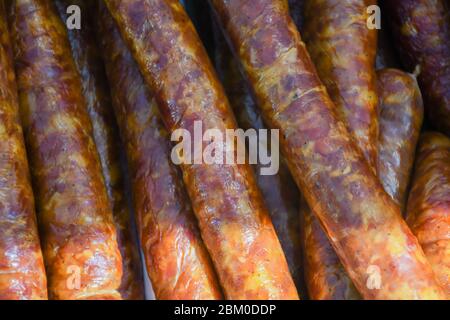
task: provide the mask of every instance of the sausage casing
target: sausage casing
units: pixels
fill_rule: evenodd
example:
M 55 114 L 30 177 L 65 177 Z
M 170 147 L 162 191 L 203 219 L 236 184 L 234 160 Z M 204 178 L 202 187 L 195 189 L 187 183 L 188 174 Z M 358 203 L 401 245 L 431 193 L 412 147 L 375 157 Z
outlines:
M 423 121 L 423 103 L 421 94 L 414 76 L 398 70 L 392 69 L 384 69 L 377 71 L 380 101 L 380 132 L 379 143 L 378 172 L 379 178 L 386 192 L 391 196 L 403 213 L 405 210 L 411 173 L 413 168 L 417 144 Z
M 58 16 L 53 3 L 49 1 L 17 0 L 12 3 L 10 18 L 18 81 L 21 116 L 30 159 L 30 164 L 35 191 L 44 257 L 47 271 L 49 294 L 52 299 L 120 299 L 119 289 L 122 273 L 122 262 L 117 243 L 114 223 L 103 180 L 100 162 L 92 136 L 92 129 L 81 89 L 81 83 L 73 61 L 65 29 Z
M 450 90 L 448 90 L 450 83 L 450 17 L 447 3 L 443 0 L 404 0 L 400 1 L 392 0 L 383 1 L 384 6 L 383 10 L 389 14 L 390 21 L 398 49 L 404 63 L 410 72 L 419 71 L 418 79 L 424 98 L 426 115 L 431 125 L 440 131 L 450 136 Z
M 84 0 L 58 0 L 54 2 L 64 23 L 68 19 L 67 8 L 71 5 L 79 6 L 83 15 L 81 30 L 71 29 L 67 31 L 74 61 L 81 78 L 83 92 L 93 129 L 93 136 L 101 162 L 103 175 L 116 227 L 119 247 L 122 256 L 123 268 L 122 284 L 119 290 L 123 299 L 130 300 L 142 300 L 144 296 L 143 280 L 140 257 L 132 226 L 132 222 L 125 191 L 124 179 L 121 166 L 121 157 L 120 153 L 121 147 L 117 125 L 114 117 L 109 90 L 102 59 L 94 36 L 95 32 L 92 23 L 92 17 L 89 11 L 95 9 Z
M 0 111 L 0 148 L 1 152 L 0 161 L 0 300 L 38 300 L 47 298 L 47 285 L 43 259 L 39 239 L 34 204 L 34 197 L 30 182 L 28 163 L 19 116 L 18 100 L 13 66 L 11 59 L 11 49 L 8 28 L 6 22 L 5 9 L 1 1 L 0 6 Z
M 408 202 L 408 212 L 407 221 L 418 238 L 424 250 L 427 257 L 430 262 L 439 281 L 444 288 L 449 298 L 450 296 L 450 139 L 442 134 L 435 132 L 426 132 L 420 138 L 414 176 L 411 191 Z
M 298 295 L 287 265 L 285 257 L 256 183 L 252 168 L 248 165 L 228 164 L 209 164 L 198 160 L 196 165 L 185 162 L 181 166 L 183 173 L 183 178 L 199 223 L 202 236 L 214 263 L 226 297 L 232 299 L 297 299 Z M 179 129 L 185 129 L 195 140 L 194 131 L 195 124 L 201 124 L 204 130 L 215 129 L 224 135 L 227 129 L 236 130 L 237 126 L 227 99 L 206 53 L 192 24 L 178 0 L 149 0 L 127 1 L 110 0 L 106 2 L 135 58 L 146 81 L 156 95 L 164 122 L 170 134 Z M 225 143 L 216 140 L 219 149 L 227 150 Z M 208 145 L 203 141 L 204 149 Z
M 246 2 L 235 0 L 210 0 L 240 59 L 253 90 L 265 121 L 269 126 L 280 130 L 281 148 L 290 168 L 292 174 L 311 208 L 318 217 L 351 279 L 365 299 L 445 299 L 445 295 L 435 279 L 432 269 L 414 236 L 402 218 L 399 209 L 384 191 L 376 176 L 354 143 L 344 125 L 338 121 L 333 104 L 317 75 L 296 27 L 289 16 L 289 10 L 285 1 L 261 0 Z
M 375 67 L 375 61 L 377 45 L 377 29 L 370 30 L 367 26 L 368 15 L 367 8 L 378 2 L 374 0 L 305 0 L 304 9 L 304 26 L 302 33 L 309 53 L 316 67 L 318 74 L 335 105 L 338 115 L 347 126 L 371 166 L 376 169 L 378 134 L 378 119 L 377 114 L 378 100 Z
M 145 83 L 136 64 L 106 8 L 102 5 L 98 16 L 102 47 L 105 53 L 105 59 L 108 76 L 111 86 L 115 111 L 127 153 L 133 191 L 133 202 L 138 219 L 138 227 L 148 272 L 157 298 L 173 300 L 182 299 L 186 300 L 199 299 L 209 300 L 222 298 L 222 294 L 208 253 L 202 241 L 194 215 L 178 169 L 170 161 L 171 148 L 169 136 L 160 119 L 155 99 Z
M 301 259 L 301 248 L 299 232 L 300 228 L 299 224 L 300 220 L 298 215 L 300 194 L 283 160 L 281 158 L 280 165 L 277 175 L 262 175 L 260 169 L 264 166 L 260 163 L 254 165 L 258 185 L 262 193 L 274 226 L 286 257 L 291 273 L 298 288 L 300 288 L 302 280 Z M 240 72 L 238 64 L 227 45 L 221 31 L 216 24 L 213 24 L 214 40 L 215 46 L 214 51 L 215 65 L 237 119 L 238 125 L 246 130 L 252 128 L 258 130 L 263 129 L 267 129 L 258 110 L 249 88 Z

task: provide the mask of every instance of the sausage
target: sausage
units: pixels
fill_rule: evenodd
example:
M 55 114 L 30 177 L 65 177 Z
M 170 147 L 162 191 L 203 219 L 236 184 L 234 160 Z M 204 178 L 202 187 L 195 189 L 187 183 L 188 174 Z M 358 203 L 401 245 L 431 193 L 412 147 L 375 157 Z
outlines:
M 58 16 L 52 1 L 21 0 L 13 2 L 10 18 L 10 28 L 13 37 L 21 116 L 35 190 L 42 244 L 48 279 L 49 296 L 53 299 L 120 299 L 119 287 L 122 275 L 122 262 L 117 243 L 115 227 L 102 175 L 100 163 L 92 135 L 92 129 L 81 88 L 81 82 L 71 55 L 70 47 L 65 29 Z
M 448 13 L 448 5 L 442 0 L 408 0 L 400 1 L 388 0 L 383 2 L 383 10 L 387 12 L 399 53 L 406 68 L 411 72 L 416 70 L 420 72 L 418 79 L 424 98 L 426 116 L 432 126 L 450 137 L 450 90 L 448 90 L 450 83 L 450 17 Z
M 45 269 L 39 239 L 34 204 L 34 196 L 32 191 L 27 158 L 19 117 L 18 102 L 14 72 L 11 59 L 11 49 L 8 29 L 7 29 L 4 5 L 1 1 L 0 6 L 0 109 L 0 148 L 1 152 L 0 163 L 0 300 L 40 300 L 47 299 L 47 289 Z
M 434 278 L 433 272 L 416 239 L 402 218 L 399 209 L 384 191 L 375 174 L 354 142 L 345 126 L 339 121 L 332 102 L 317 75 L 296 27 L 290 17 L 286 1 L 258 0 L 243 3 L 236 0 L 210 0 L 242 64 L 253 90 L 265 121 L 270 127 L 280 130 L 280 145 L 294 179 L 320 222 L 356 288 L 365 299 L 445 299 L 445 294 Z
M 298 215 L 300 194 L 283 160 L 281 159 L 278 175 L 262 175 L 260 169 L 264 166 L 260 163 L 254 165 L 258 185 L 262 193 L 277 234 L 288 262 L 289 267 L 297 288 L 301 288 L 303 275 L 302 273 L 301 248 L 299 232 L 300 228 L 300 220 Z M 246 130 L 252 128 L 256 130 L 267 129 L 256 106 L 248 86 L 240 72 L 238 63 L 233 57 L 231 52 L 227 45 L 223 36 L 216 23 L 214 23 L 213 28 L 215 47 L 214 54 L 216 69 L 223 84 L 240 127 Z
M 414 176 L 412 183 L 412 187 L 408 202 L 408 212 L 407 221 L 418 238 L 422 246 L 427 257 L 430 262 L 439 281 L 444 288 L 449 298 L 450 296 L 450 186 L 450 139 L 444 135 L 436 132 L 426 132 L 420 138 Z
M 209 255 L 201 239 L 197 224 L 179 170 L 171 162 L 171 149 L 169 136 L 161 121 L 153 94 L 148 89 L 112 18 L 102 4 L 98 15 L 100 39 L 113 98 L 113 104 L 127 153 L 133 191 L 133 203 L 138 219 L 138 227 L 147 269 L 157 298 L 173 300 L 178 299 L 188 300 L 197 299 L 222 299 L 222 294 Z
M 423 121 L 423 103 L 421 93 L 415 77 L 399 70 L 393 69 L 384 69 L 377 72 L 380 102 L 380 131 L 379 144 L 378 171 L 380 180 L 386 192 L 390 195 L 401 210 L 402 213 L 405 212 L 409 182 L 414 163 L 416 147 Z
M 375 61 L 377 45 L 377 29 L 370 30 L 367 26 L 368 13 L 366 8 L 378 2 L 374 0 L 305 0 L 304 9 L 305 22 L 302 32 L 309 53 L 317 69 L 318 74 L 336 107 L 339 118 L 345 123 L 371 166 L 376 169 L 378 133 L 378 119 L 377 115 L 378 101 L 375 66 Z M 317 17 L 320 11 L 320 18 Z
M 57 0 L 55 3 L 60 16 L 64 22 L 68 20 L 67 8 L 71 5 L 79 6 L 83 15 L 82 27 L 80 30 L 72 29 L 67 30 L 74 60 L 82 82 L 82 88 L 93 129 L 93 136 L 99 154 L 108 197 L 113 213 L 123 265 L 123 272 L 122 281 L 119 291 L 123 299 L 130 300 L 142 300 L 144 296 L 143 279 L 140 258 L 132 227 L 131 218 L 125 193 L 124 177 L 121 171 L 120 154 L 121 147 L 117 125 L 112 110 L 110 94 L 102 59 L 94 36 L 95 32 L 88 11 L 93 9 L 89 4 L 82 0 Z
M 191 161 L 186 157 L 181 166 L 184 180 L 199 224 L 202 237 L 215 265 L 226 299 L 297 299 L 298 295 L 287 265 L 285 257 L 257 185 L 250 165 L 229 163 L 223 164 L 209 164 L 204 161 Z M 170 134 L 180 129 L 194 137 L 194 127 L 201 124 L 204 130 L 214 129 L 224 137 L 226 130 L 237 130 L 237 125 L 227 99 L 204 49 L 192 24 L 178 0 L 107 0 L 106 3 L 134 56 L 147 83 L 155 93 L 163 121 Z M 224 150 L 215 158 L 225 153 L 229 156 L 226 142 L 215 139 L 216 150 Z M 203 150 L 209 145 L 203 141 Z

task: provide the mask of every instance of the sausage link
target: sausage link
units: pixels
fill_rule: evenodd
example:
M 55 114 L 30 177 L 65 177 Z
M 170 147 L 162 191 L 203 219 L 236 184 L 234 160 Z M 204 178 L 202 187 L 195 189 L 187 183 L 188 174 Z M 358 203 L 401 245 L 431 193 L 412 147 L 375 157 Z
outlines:
M 102 49 L 105 54 L 106 68 L 113 95 L 113 104 L 127 153 L 133 189 L 133 202 L 138 218 L 138 226 L 148 271 L 157 299 L 221 299 L 222 297 L 212 264 L 200 236 L 195 218 L 179 171 L 170 161 L 171 148 L 169 136 L 160 119 L 156 102 L 151 92 L 147 88 L 143 79 L 112 18 L 105 7 L 101 5 L 98 17 Z
M 408 202 L 408 214 L 407 221 L 418 238 L 424 250 L 427 257 L 430 262 L 439 281 L 445 289 L 448 298 L 450 298 L 450 139 L 442 134 L 435 132 L 426 132 L 420 138 L 419 145 L 412 187 Z
M 301 288 L 303 276 L 301 266 L 301 248 L 299 232 L 300 228 L 300 220 L 298 215 L 300 194 L 282 158 L 280 164 L 278 175 L 262 175 L 260 169 L 264 166 L 260 163 L 254 165 L 258 185 L 262 193 L 277 234 L 280 241 L 292 275 L 296 284 L 297 288 Z M 252 128 L 256 130 L 267 129 L 258 110 L 247 83 L 240 72 L 238 63 L 234 58 L 217 24 L 213 22 L 213 28 L 215 48 L 214 53 L 216 69 L 223 84 L 231 105 L 236 116 L 239 126 L 246 130 Z
M 370 30 L 367 26 L 368 13 L 366 7 L 376 4 L 376 0 L 305 0 L 304 14 L 305 18 L 302 34 L 309 53 L 317 69 L 318 74 L 336 107 L 338 116 L 347 126 L 371 166 L 375 169 L 376 167 L 378 136 L 378 119 L 377 115 L 378 101 L 375 67 L 375 61 L 377 45 L 377 29 Z M 320 18 L 317 17 L 320 11 Z
M 234 299 L 297 299 L 298 295 L 287 265 L 282 249 L 256 183 L 252 169 L 249 165 L 227 164 L 208 164 L 199 160 L 195 165 L 186 161 L 182 164 L 183 178 L 192 202 L 193 208 L 199 222 L 202 237 L 211 256 L 227 298 Z M 227 99 L 204 49 L 192 24 L 178 0 L 107 0 L 106 2 L 134 56 L 147 83 L 155 93 L 163 120 L 170 134 L 181 128 L 195 139 L 194 127 L 200 123 L 205 130 L 214 129 L 225 136 L 227 129 L 236 130 L 237 125 Z M 226 143 L 216 139 L 216 149 L 224 150 L 221 154 L 228 153 Z M 204 141 L 194 141 L 194 143 L 202 143 L 204 148 L 208 146 Z
M 37 206 L 41 232 L 44 256 L 47 270 L 49 294 L 52 299 L 120 299 L 119 289 L 122 273 L 122 262 L 117 243 L 113 218 L 101 172 L 101 166 L 92 136 L 92 129 L 81 88 L 81 83 L 72 58 L 66 32 L 52 1 L 17 0 L 13 2 L 10 20 L 18 79 L 19 97 L 22 121 L 30 158 L 31 171 L 35 186 Z
M 260 0 L 243 2 L 238 0 L 210 0 L 242 63 L 251 84 L 266 123 L 280 131 L 282 149 L 293 176 L 311 208 L 318 217 L 355 286 L 365 299 L 445 299 L 445 294 L 437 283 L 430 265 L 427 261 L 416 239 L 402 218 L 399 209 L 384 191 L 377 178 L 343 124 L 338 119 L 332 102 L 317 75 L 296 27 L 290 17 L 286 1 Z
M 448 12 L 448 5 L 442 0 L 385 0 L 383 10 L 389 14 L 390 21 L 399 52 L 405 65 L 411 73 L 418 67 L 420 72 L 418 79 L 425 100 L 425 112 L 430 124 L 438 130 L 450 136 L 450 90 L 448 90 L 450 83 L 450 16 Z
M 110 95 L 102 59 L 94 38 L 95 31 L 92 24 L 92 18 L 89 14 L 93 7 L 84 0 L 55 0 L 56 6 L 63 23 L 69 16 L 66 11 L 71 4 L 79 6 L 83 15 L 82 27 L 80 30 L 72 29 L 67 30 L 74 60 L 82 82 L 82 88 L 93 129 L 93 136 L 100 158 L 106 188 L 115 223 L 119 247 L 122 256 L 123 268 L 122 282 L 119 291 L 125 300 L 142 300 L 144 296 L 143 279 L 139 254 L 137 245 L 132 227 L 132 222 L 124 187 L 124 178 L 121 170 L 120 155 L 121 147 L 117 125 L 114 118 Z
M 409 185 L 411 173 L 413 168 L 415 156 L 415 152 L 423 121 L 423 103 L 421 93 L 414 76 L 398 70 L 392 69 L 384 69 L 377 72 L 378 80 L 380 103 L 380 132 L 379 145 L 378 172 L 380 180 L 386 192 L 390 195 L 401 210 L 401 212 L 405 212 L 407 197 L 407 189 Z
M 45 269 L 39 239 L 34 204 L 34 198 L 29 175 L 29 170 L 22 130 L 19 117 L 18 102 L 14 72 L 11 59 L 11 49 L 8 29 L 6 23 L 5 10 L 3 0 L 0 4 L 0 140 L 1 155 L 0 160 L 0 300 L 38 300 L 47 299 L 47 289 Z

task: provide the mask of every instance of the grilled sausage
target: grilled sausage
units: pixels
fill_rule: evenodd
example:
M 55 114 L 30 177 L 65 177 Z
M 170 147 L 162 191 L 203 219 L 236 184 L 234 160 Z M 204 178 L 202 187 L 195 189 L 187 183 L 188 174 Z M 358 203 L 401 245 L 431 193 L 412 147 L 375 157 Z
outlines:
M 133 203 L 138 219 L 138 227 L 148 272 L 157 298 L 162 299 L 218 299 L 222 297 L 214 269 L 200 236 L 194 215 L 178 169 L 171 162 L 171 152 L 170 139 L 160 119 L 156 102 L 152 93 L 148 90 L 136 64 L 121 37 L 116 25 L 104 6 L 101 5 L 98 18 L 102 49 L 105 54 L 106 68 L 113 95 L 113 104 L 127 153 L 133 191 Z
M 447 293 L 447 298 L 450 298 L 450 139 L 442 134 L 435 132 L 427 132 L 422 135 L 420 139 L 412 187 L 408 202 L 408 215 L 407 220 L 422 246 L 428 259 L 433 267 L 435 274 Z
M 281 247 L 257 186 L 252 168 L 248 164 L 217 163 L 209 164 L 197 158 L 194 165 L 186 156 L 181 166 L 184 181 L 200 226 L 201 233 L 215 266 L 226 297 L 232 299 L 297 299 L 298 296 Z M 156 95 L 163 120 L 170 134 L 179 129 L 195 138 L 194 127 L 201 124 L 204 130 L 214 129 L 224 137 L 227 129 L 236 130 L 237 126 L 226 96 L 214 72 L 213 68 L 192 24 L 178 0 L 143 0 L 131 1 L 107 0 L 106 2 L 134 56 L 147 83 Z M 226 143 L 218 138 L 215 142 L 217 152 L 216 161 L 219 156 L 230 156 Z M 210 145 L 199 139 L 196 143 L 202 143 L 204 148 Z
M 398 70 L 392 69 L 384 69 L 377 72 L 380 101 L 380 132 L 379 145 L 378 172 L 380 180 L 387 193 L 391 196 L 403 213 L 405 211 L 407 196 L 407 189 L 409 185 L 411 173 L 413 167 L 415 156 L 415 152 L 423 120 L 423 103 L 420 91 L 414 76 Z
M 72 58 L 66 32 L 52 1 L 16 0 L 12 5 L 10 20 L 14 47 L 22 122 L 29 153 L 32 176 L 35 187 L 37 207 L 48 279 L 49 296 L 54 299 L 120 299 L 119 288 L 122 275 L 122 262 L 117 243 L 113 218 L 102 176 L 100 163 L 92 135 L 92 129 L 81 88 L 81 82 Z
M 449 88 L 450 84 L 450 16 L 448 12 L 448 5 L 442 0 L 404 0 L 400 1 L 390 0 L 385 0 L 383 10 L 388 13 L 396 43 L 403 62 L 410 72 L 414 71 L 418 67 L 420 73 L 418 79 L 424 98 L 426 115 L 431 125 L 440 131 L 450 136 L 450 92 Z
M 123 265 L 122 283 L 119 290 L 124 300 L 142 300 L 144 296 L 143 279 L 139 254 L 132 227 L 131 219 L 124 187 L 124 178 L 121 171 L 120 154 L 121 147 L 117 125 L 112 110 L 110 95 L 102 59 L 94 36 L 95 32 L 89 13 L 93 9 L 91 0 L 88 4 L 85 0 L 58 0 L 54 2 L 64 23 L 68 19 L 67 8 L 71 5 L 77 5 L 81 10 L 83 19 L 81 29 L 68 29 L 68 34 L 74 60 L 82 82 L 82 89 L 87 105 L 88 112 L 92 123 L 94 140 L 99 154 L 108 197 L 113 213 Z
M 28 164 L 23 136 L 19 118 L 18 101 L 14 72 L 11 59 L 11 49 L 9 35 L 6 23 L 5 10 L 3 0 L 0 4 L 0 109 L 0 148 L 1 152 L 0 161 L 0 300 L 14 300 L 47 299 L 47 293 L 46 278 L 43 259 L 39 239 L 34 204 L 34 198 L 30 181 Z
M 347 126 L 371 166 L 376 169 L 378 133 L 378 119 L 377 115 L 378 99 L 376 82 L 375 63 L 377 44 L 377 29 L 370 30 L 367 26 L 368 13 L 367 7 L 376 4 L 376 0 L 305 0 L 304 9 L 305 22 L 302 31 L 307 48 L 316 67 L 318 74 L 335 105 L 339 117 Z M 318 19 L 317 12 L 321 12 Z
M 355 286 L 365 299 L 445 299 L 445 294 L 436 281 L 433 272 L 416 239 L 402 218 L 399 209 L 384 191 L 377 178 L 343 124 L 339 122 L 332 102 L 317 75 L 296 27 L 289 16 L 289 10 L 285 1 L 261 0 L 246 2 L 235 0 L 210 0 L 228 35 L 236 53 L 240 58 L 266 123 L 280 131 L 281 147 L 292 174 L 311 208 L 318 217 Z
M 262 193 L 277 234 L 280 241 L 292 275 L 296 284 L 297 288 L 300 288 L 303 276 L 301 268 L 301 248 L 299 232 L 300 228 L 299 224 L 300 220 L 298 215 L 300 194 L 282 158 L 279 170 L 277 175 L 262 175 L 260 170 L 264 166 L 260 163 L 254 166 L 258 185 Z M 256 106 L 248 86 L 240 72 L 238 63 L 233 57 L 231 52 L 227 45 L 223 36 L 216 23 L 213 26 L 215 48 L 214 54 L 216 69 L 223 84 L 240 127 L 246 130 L 252 128 L 258 130 L 263 129 L 267 129 Z

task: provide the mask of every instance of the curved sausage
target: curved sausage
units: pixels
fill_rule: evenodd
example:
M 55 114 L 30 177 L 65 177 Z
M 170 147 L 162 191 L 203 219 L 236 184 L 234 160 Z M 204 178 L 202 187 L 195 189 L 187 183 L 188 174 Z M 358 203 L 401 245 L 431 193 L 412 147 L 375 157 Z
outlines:
M 277 234 L 280 241 L 292 275 L 296 284 L 297 288 L 301 288 L 303 275 L 301 265 L 301 248 L 299 231 L 300 229 L 300 222 L 298 214 L 300 194 L 291 176 L 287 167 L 281 158 L 278 174 L 274 175 L 262 175 L 260 170 L 263 166 L 260 162 L 254 166 L 258 185 L 262 193 Z M 252 128 L 258 130 L 263 129 L 267 129 L 258 110 L 247 83 L 240 72 L 238 64 L 227 45 L 223 36 L 216 23 L 214 23 L 213 28 L 215 47 L 214 54 L 216 69 L 223 84 L 231 105 L 236 116 L 239 126 L 245 130 Z
M 399 209 L 384 191 L 377 178 L 343 124 L 338 119 L 332 102 L 317 75 L 296 27 L 289 16 L 289 10 L 285 1 L 261 0 L 246 2 L 235 0 L 210 0 L 242 63 L 266 123 L 280 131 L 281 147 L 292 174 L 311 208 L 318 217 L 327 235 L 356 287 L 365 299 L 445 299 L 445 295 L 435 279 L 433 272 L 416 239 L 402 218 Z
M 408 214 L 407 221 L 418 238 L 424 250 L 427 257 L 430 262 L 439 281 L 445 289 L 448 299 L 450 296 L 450 139 L 442 134 L 435 132 L 428 132 L 423 134 L 420 138 L 414 176 L 412 184 L 412 188 L 408 202 Z
M 208 164 L 203 161 L 190 161 L 186 158 L 182 165 L 183 178 L 199 223 L 202 236 L 214 263 L 226 297 L 230 299 L 297 299 L 298 295 L 287 265 L 285 257 L 256 183 L 252 169 L 249 165 L 227 164 Z M 178 0 L 107 0 L 106 2 L 134 56 L 147 83 L 155 93 L 164 122 L 170 134 L 178 129 L 194 138 L 195 143 L 194 127 L 201 124 L 204 130 L 215 129 L 224 137 L 227 129 L 236 130 L 237 126 L 226 96 L 214 72 L 213 68 L 192 24 Z M 225 150 L 220 155 L 228 154 L 226 143 L 216 139 L 216 149 Z M 202 141 L 204 149 L 209 145 Z
M 178 169 L 171 162 L 170 156 L 171 150 L 170 139 L 160 119 L 156 103 L 152 93 L 148 90 L 136 64 L 106 8 L 102 4 L 98 18 L 102 49 L 105 53 L 105 62 L 113 96 L 113 104 L 127 153 L 133 191 L 133 201 L 138 220 L 138 227 L 148 272 L 157 298 L 173 300 L 178 299 L 188 300 L 195 299 L 218 299 L 222 297 L 212 264 L 200 236 L 195 218 Z
M 415 156 L 415 152 L 423 121 L 423 103 L 421 93 L 414 76 L 395 69 L 385 69 L 377 71 L 380 101 L 380 129 L 379 146 L 378 169 L 379 178 L 386 192 L 390 195 L 401 210 L 401 212 L 405 212 L 409 182 L 414 163 Z
M 43 249 L 48 278 L 49 296 L 54 299 L 120 299 L 119 289 L 122 275 L 122 262 L 117 243 L 114 223 L 103 180 L 100 163 L 92 135 L 92 129 L 81 89 L 81 82 L 72 58 L 66 32 L 51 1 L 17 0 L 12 5 L 11 28 L 14 47 L 22 122 L 28 148 L 36 197 Z
M 100 158 L 104 178 L 109 201 L 112 208 L 123 265 L 122 283 L 119 291 L 125 300 L 142 300 L 144 296 L 143 279 L 140 258 L 132 227 L 131 219 L 124 187 L 124 178 L 121 171 L 120 156 L 121 147 L 117 125 L 114 118 L 110 95 L 102 59 L 94 37 L 95 31 L 92 25 L 91 18 L 88 11 L 94 9 L 84 0 L 57 0 L 55 3 L 63 22 L 68 20 L 67 7 L 71 5 L 79 6 L 83 15 L 82 26 L 81 30 L 73 29 L 67 31 L 76 67 L 81 77 L 83 93 L 86 101 L 88 111 L 93 128 L 93 136 Z
M 34 204 L 34 196 L 32 191 L 27 158 L 19 116 L 18 101 L 14 72 L 11 59 L 11 49 L 8 29 L 6 23 L 6 17 L 3 1 L 0 5 L 0 110 L 0 148 L 1 152 L 0 163 L 0 300 L 36 300 L 47 299 L 47 287 L 45 269 L 39 239 Z
M 345 123 L 371 166 L 376 169 L 378 133 L 378 119 L 377 115 L 378 101 L 375 67 L 375 61 L 377 46 L 377 29 L 370 30 L 367 26 L 368 13 L 367 7 L 376 4 L 376 0 L 305 0 L 304 9 L 304 26 L 302 33 L 309 53 L 316 67 L 318 74 L 335 105 L 339 118 Z
M 447 4 L 442 0 L 405 0 L 399 1 L 387 0 L 382 3 L 386 6 L 382 9 L 389 14 L 390 21 L 398 49 L 404 63 L 410 72 L 417 69 L 420 73 L 418 79 L 425 100 L 425 112 L 431 125 L 440 131 L 450 136 L 450 92 L 449 88 L 450 84 L 450 17 Z

